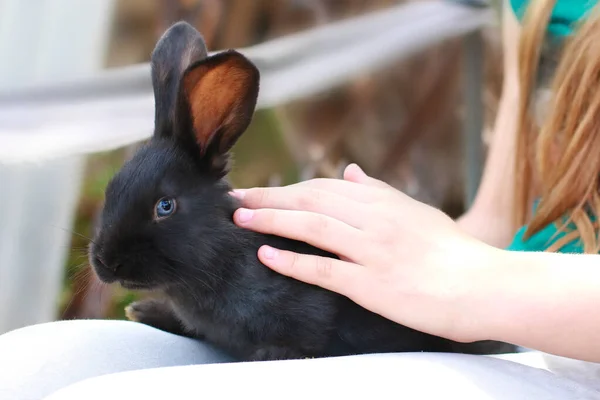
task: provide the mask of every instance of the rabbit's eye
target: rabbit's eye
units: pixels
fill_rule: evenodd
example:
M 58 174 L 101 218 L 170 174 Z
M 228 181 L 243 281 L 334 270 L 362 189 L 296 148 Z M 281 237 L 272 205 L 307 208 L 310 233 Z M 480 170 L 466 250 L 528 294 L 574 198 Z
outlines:
M 170 198 L 161 198 L 157 203 L 155 208 L 156 218 L 165 218 L 173 214 L 176 208 L 176 203 L 174 199 Z

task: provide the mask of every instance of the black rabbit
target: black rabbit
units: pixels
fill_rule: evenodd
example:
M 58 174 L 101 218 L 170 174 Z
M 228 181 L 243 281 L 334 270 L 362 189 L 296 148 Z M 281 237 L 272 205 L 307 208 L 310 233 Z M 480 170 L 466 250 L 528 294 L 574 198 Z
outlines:
M 240 53 L 230 50 L 209 57 L 202 36 L 188 23 L 180 22 L 173 25 L 158 42 L 152 54 L 152 80 L 155 98 L 155 132 L 150 141 L 142 146 L 112 179 L 106 190 L 106 199 L 94 240 L 90 246 L 90 261 L 98 277 L 105 283 L 118 282 L 126 288 L 150 290 L 162 296 L 130 304 L 126 310 L 129 318 L 175 334 L 205 339 L 241 360 L 262 360 L 328 356 L 376 352 L 429 351 L 484 353 L 511 351 L 513 346 L 495 342 L 464 344 L 429 335 L 401 326 L 363 308 L 341 295 L 278 274 L 263 265 L 257 258 L 257 249 L 264 244 L 293 251 L 337 257 L 304 243 L 242 229 L 233 223 L 232 216 L 239 204 L 228 193 L 231 189 L 227 182 L 229 151 L 251 121 L 259 92 L 259 70 Z

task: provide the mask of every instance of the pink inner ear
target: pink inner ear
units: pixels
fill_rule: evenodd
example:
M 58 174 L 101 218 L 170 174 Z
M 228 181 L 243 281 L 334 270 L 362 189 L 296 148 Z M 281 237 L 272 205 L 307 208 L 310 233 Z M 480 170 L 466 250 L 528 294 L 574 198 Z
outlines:
M 194 132 L 197 142 L 203 150 L 215 139 L 215 135 L 219 134 L 219 149 L 225 144 L 236 138 L 230 137 L 237 134 L 238 121 L 242 115 L 238 115 L 252 85 L 252 71 L 247 68 L 247 61 L 240 56 L 233 55 L 220 59 L 215 63 L 208 62 L 200 65 L 187 73 L 184 80 L 184 84 L 188 99 L 193 122 Z

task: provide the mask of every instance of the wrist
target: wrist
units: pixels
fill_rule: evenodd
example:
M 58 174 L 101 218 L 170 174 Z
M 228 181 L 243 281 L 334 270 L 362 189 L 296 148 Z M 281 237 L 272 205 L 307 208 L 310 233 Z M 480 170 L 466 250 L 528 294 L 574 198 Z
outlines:
M 569 293 L 570 282 L 576 273 L 576 268 L 565 267 L 576 262 L 572 257 L 576 255 L 540 252 L 518 252 L 492 248 L 487 257 L 487 262 L 474 270 L 471 312 L 473 323 L 474 340 L 495 340 L 507 342 L 527 347 L 534 347 L 530 341 L 540 329 L 551 331 L 553 325 L 563 323 L 557 317 L 562 305 L 567 304 L 570 297 L 577 293 Z
M 465 337 L 466 341 L 494 340 L 507 341 L 502 332 L 502 321 L 506 322 L 504 316 L 508 314 L 507 308 L 512 307 L 517 300 L 508 288 L 514 280 L 523 279 L 513 272 L 516 264 L 515 254 L 509 251 L 489 246 L 482 250 L 480 259 L 469 268 L 469 293 L 465 298 L 469 303 L 464 305 L 466 315 L 468 319 L 467 323 L 468 333 Z
M 600 271 L 598 267 L 600 256 L 596 255 L 550 253 L 546 252 L 516 252 L 491 248 L 488 252 L 484 263 L 471 268 L 468 303 L 463 304 L 466 317 L 462 322 L 464 327 L 460 341 L 496 340 L 571 358 L 598 360 L 600 353 L 592 344 L 597 342 L 600 325 L 595 318 L 590 318 L 600 301 Z
M 483 340 L 501 340 L 494 337 L 496 320 L 490 315 L 490 304 L 495 302 L 492 293 L 503 291 L 498 286 L 503 284 L 499 279 L 506 270 L 501 266 L 509 264 L 510 256 L 509 252 L 478 241 L 473 245 L 471 244 L 460 259 L 461 264 L 460 273 L 456 277 L 461 283 L 454 286 L 459 288 L 458 292 L 453 299 L 454 321 L 451 334 L 449 338 L 461 342 L 471 342 Z
M 600 254 L 570 254 L 543 252 L 518 252 L 495 248 L 466 235 L 450 243 L 442 241 L 446 248 L 440 260 L 434 260 L 433 264 L 447 266 L 436 271 L 438 286 L 434 292 L 441 295 L 430 312 L 436 315 L 440 335 L 459 342 L 472 342 L 486 340 L 495 340 L 566 357 L 596 362 L 600 362 L 600 351 L 596 345 L 600 328 L 600 320 L 594 316 L 600 303 Z

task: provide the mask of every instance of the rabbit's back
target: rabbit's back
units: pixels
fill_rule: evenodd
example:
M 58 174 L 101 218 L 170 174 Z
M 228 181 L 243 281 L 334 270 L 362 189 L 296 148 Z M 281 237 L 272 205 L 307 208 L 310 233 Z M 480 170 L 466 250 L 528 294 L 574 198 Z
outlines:
M 175 287 L 165 292 L 174 304 L 175 312 L 191 336 L 203 338 L 227 350 L 236 357 L 247 359 L 289 358 L 319 356 L 326 353 L 328 345 L 336 331 L 335 326 L 340 299 L 339 295 L 276 273 L 263 265 L 256 256 L 257 248 L 265 242 L 265 238 L 257 242 L 246 238 L 253 233 L 245 232 L 240 234 L 230 254 L 238 253 L 238 257 L 224 257 L 221 265 L 213 265 L 213 271 L 228 271 L 227 277 L 216 290 L 203 289 L 201 285 L 194 285 L 195 293 L 181 287 Z M 274 237 L 267 237 L 266 242 L 273 245 L 277 243 L 282 248 L 297 249 L 306 245 Z M 278 354 L 264 354 L 268 351 Z

